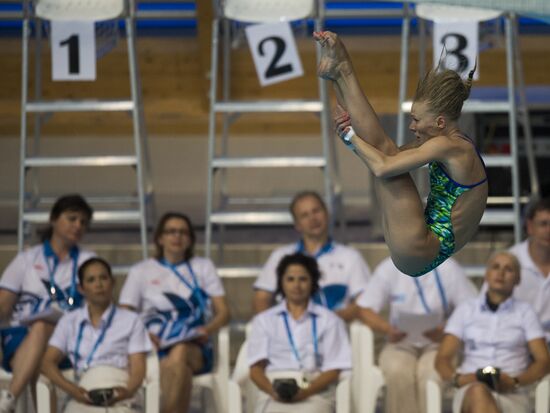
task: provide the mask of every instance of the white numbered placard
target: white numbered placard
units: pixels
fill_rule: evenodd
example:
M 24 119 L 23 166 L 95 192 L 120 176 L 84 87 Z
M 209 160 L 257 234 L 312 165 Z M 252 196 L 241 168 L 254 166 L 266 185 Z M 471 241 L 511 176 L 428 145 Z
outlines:
M 478 53 L 478 46 L 479 42 L 478 35 L 478 22 L 434 22 L 433 37 L 433 54 L 434 67 L 436 67 L 442 59 L 441 66 L 456 71 L 461 77 L 465 79 L 476 64 Z M 473 78 L 477 80 L 479 72 L 479 63 Z
M 288 22 L 275 23 L 253 25 L 246 27 L 246 34 L 259 80 L 261 85 L 265 86 L 295 78 L 303 75 L 303 70 L 291 27 Z
M 51 21 L 52 77 L 54 81 L 92 81 L 96 79 L 96 61 L 95 28 L 94 22 L 59 21 Z

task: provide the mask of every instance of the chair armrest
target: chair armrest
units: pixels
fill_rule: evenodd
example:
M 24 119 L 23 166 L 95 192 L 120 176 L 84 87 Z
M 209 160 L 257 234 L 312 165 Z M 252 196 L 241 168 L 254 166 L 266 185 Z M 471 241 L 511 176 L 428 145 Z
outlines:
M 442 394 L 440 385 L 436 381 L 429 379 L 426 384 L 426 395 L 427 413 L 440 413 L 442 410 Z
M 159 413 L 160 409 L 160 370 L 158 357 L 156 351 L 152 351 L 147 357 L 146 364 L 146 376 L 142 385 L 145 390 L 145 413 Z
M 242 413 L 242 401 L 241 390 L 239 384 L 232 380 L 228 380 L 228 413 Z
M 550 411 L 550 374 L 548 374 L 537 384 L 535 392 L 536 396 L 535 397 L 535 413 L 545 413 Z
M 48 378 L 44 375 L 40 375 L 36 388 L 37 406 L 37 413 L 51 413 L 51 393 L 54 389 L 52 384 Z
M 340 380 L 337 386 L 336 391 L 336 413 L 349 413 L 351 410 L 351 378 L 347 377 Z

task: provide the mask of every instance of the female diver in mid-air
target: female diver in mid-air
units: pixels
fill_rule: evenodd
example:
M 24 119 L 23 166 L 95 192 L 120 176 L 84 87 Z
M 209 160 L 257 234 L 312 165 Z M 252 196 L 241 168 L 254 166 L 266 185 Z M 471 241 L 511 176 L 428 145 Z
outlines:
M 384 234 L 393 261 L 399 270 L 411 276 L 420 276 L 432 270 L 465 245 L 476 232 L 486 205 L 488 190 L 486 172 L 483 162 L 472 141 L 458 130 L 458 121 L 463 103 L 469 96 L 474 70 L 470 72 L 468 80 L 464 82 L 453 70 L 431 71 L 418 83 L 412 107 L 410 130 L 415 133 L 415 140 L 399 148 L 383 130 L 375 112 L 361 89 L 345 47 L 336 34 L 329 32 L 316 32 L 313 37 L 321 44 L 322 54 L 318 72 L 320 76 L 333 82 L 339 104 L 334 115 L 338 135 L 366 164 L 375 176 L 375 190 L 382 209 Z M 430 194 L 424 212 L 421 199 L 409 172 L 426 164 L 430 165 Z

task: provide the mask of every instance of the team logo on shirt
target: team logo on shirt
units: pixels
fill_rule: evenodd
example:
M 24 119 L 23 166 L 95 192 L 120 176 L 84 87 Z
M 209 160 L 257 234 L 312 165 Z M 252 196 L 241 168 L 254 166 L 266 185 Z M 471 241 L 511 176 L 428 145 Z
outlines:
M 186 299 L 176 294 L 165 292 L 163 294 L 172 305 L 173 310 L 162 311 L 157 309 L 154 313 L 147 317 L 144 321 L 149 330 L 166 341 L 185 338 L 191 329 L 203 325 L 208 317 L 207 313 L 208 309 L 203 307 L 200 303 L 208 303 L 208 295 L 201 289 L 195 289 L 190 297 Z
M 14 306 L 14 312 L 22 316 L 31 315 L 35 314 L 42 310 L 41 306 L 43 299 L 39 296 L 30 292 L 22 291 L 18 300 Z
M 338 309 L 343 306 L 347 293 L 347 286 L 342 284 L 331 284 L 320 288 L 314 296 L 313 299 L 315 303 L 326 307 L 332 310 Z

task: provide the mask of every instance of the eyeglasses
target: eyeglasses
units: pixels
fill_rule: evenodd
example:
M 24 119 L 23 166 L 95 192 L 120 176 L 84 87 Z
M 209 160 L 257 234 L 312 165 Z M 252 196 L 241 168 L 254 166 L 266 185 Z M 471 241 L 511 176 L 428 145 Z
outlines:
M 163 234 L 168 235 L 175 235 L 182 236 L 189 235 L 189 231 L 185 229 L 181 229 L 171 228 L 172 229 L 167 229 L 163 231 Z

